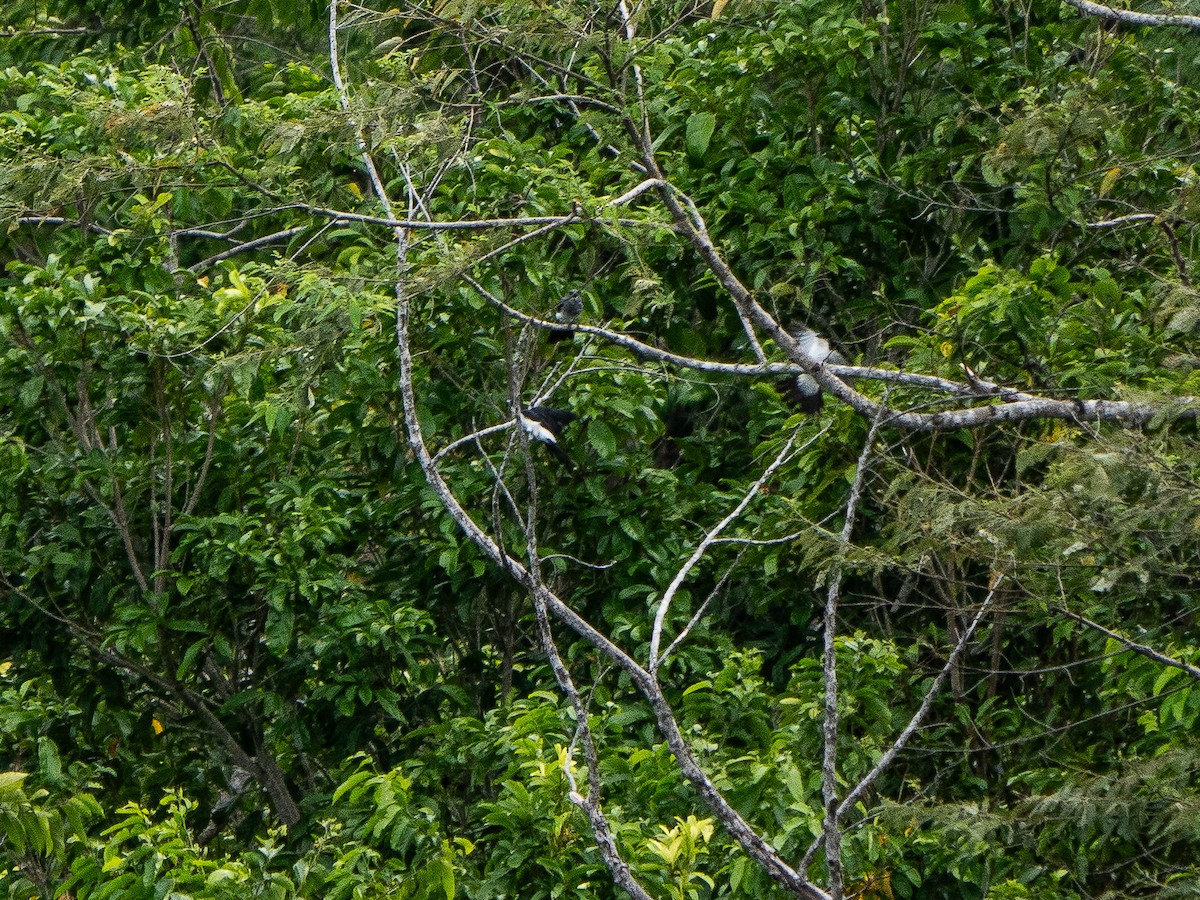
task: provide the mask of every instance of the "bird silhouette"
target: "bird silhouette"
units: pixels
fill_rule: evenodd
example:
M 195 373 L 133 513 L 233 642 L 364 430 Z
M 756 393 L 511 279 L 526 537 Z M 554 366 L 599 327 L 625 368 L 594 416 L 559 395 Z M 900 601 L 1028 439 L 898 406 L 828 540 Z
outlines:
M 572 324 L 577 322 L 583 311 L 583 303 L 580 291 L 576 289 L 572 289 L 560 299 L 555 308 L 554 321 L 564 324 Z M 570 329 L 551 329 L 549 333 L 549 343 L 556 343 L 570 338 L 573 333 Z

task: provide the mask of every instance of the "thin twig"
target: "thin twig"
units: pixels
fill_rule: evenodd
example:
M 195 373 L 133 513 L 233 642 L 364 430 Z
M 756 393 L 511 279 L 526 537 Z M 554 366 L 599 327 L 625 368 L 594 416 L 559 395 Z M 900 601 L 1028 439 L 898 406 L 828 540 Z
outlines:
M 673 654 L 703 617 L 710 605 L 723 590 L 728 583 L 733 573 L 745 554 L 743 549 L 729 565 L 717 584 L 701 604 L 691 618 L 668 647 L 662 653 L 659 659 L 659 666 Z
M 514 426 L 515 420 L 511 419 L 506 422 L 473 431 L 453 441 L 441 449 L 431 458 L 434 466 L 445 456 L 462 445 L 475 442 L 480 438 L 496 433 L 506 431 Z
M 661 643 L 664 624 L 675 595 L 689 573 L 704 555 L 720 533 L 741 515 L 775 473 L 790 457 L 792 448 L 799 434 L 799 430 L 794 430 L 779 453 L 759 478 L 745 493 L 741 500 L 731 512 L 709 530 L 690 556 L 678 570 L 659 602 L 653 625 L 648 658 L 648 669 L 652 675 L 656 673 L 661 662 L 658 651 Z M 812 436 L 804 446 L 809 446 L 825 433 L 828 427 Z
M 1060 607 L 1058 611 L 1067 617 L 1094 630 L 1119 643 L 1127 649 L 1160 663 L 1181 670 L 1194 679 L 1200 680 L 1200 668 L 1145 645 L 1141 644 L 1081 615 L 1064 608 Z

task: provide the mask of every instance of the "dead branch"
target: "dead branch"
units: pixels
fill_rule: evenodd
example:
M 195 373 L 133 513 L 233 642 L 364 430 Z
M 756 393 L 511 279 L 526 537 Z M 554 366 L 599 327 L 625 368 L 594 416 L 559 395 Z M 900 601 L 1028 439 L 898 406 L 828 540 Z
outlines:
M 1200 31 L 1200 16 L 1162 13 L 1149 13 L 1118 9 L 1086 0 L 1063 0 L 1069 5 L 1088 15 L 1107 20 L 1129 25 L 1159 27 L 1182 27 Z

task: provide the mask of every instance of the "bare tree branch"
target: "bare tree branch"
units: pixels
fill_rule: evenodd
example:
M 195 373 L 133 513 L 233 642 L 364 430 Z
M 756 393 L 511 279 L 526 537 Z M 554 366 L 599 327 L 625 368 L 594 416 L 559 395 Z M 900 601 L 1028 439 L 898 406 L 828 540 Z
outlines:
M 838 807 L 838 818 L 844 817 L 867 791 L 881 774 L 888 769 L 925 721 L 947 676 L 957 664 L 987 612 L 1004 577 L 1002 573 L 994 577 L 987 595 L 969 626 L 963 631 L 943 666 L 926 691 L 921 703 L 905 727 L 868 773 L 847 793 Z M 806 870 L 822 840 L 818 838 L 813 840 L 806 852 L 800 867 L 801 871 Z
M 614 644 L 572 611 L 540 582 L 537 575 L 536 545 L 531 543 L 534 567 L 528 570 L 498 546 L 470 517 L 444 481 L 430 457 L 418 419 L 413 381 L 413 362 L 409 340 L 410 301 L 404 289 L 404 257 L 407 247 L 407 232 L 397 226 L 398 270 L 395 288 L 397 303 L 396 335 L 400 366 L 400 387 L 404 417 L 409 443 L 430 485 L 446 509 L 477 546 L 528 591 L 541 613 L 548 631 L 547 608 L 574 631 L 627 671 L 639 675 L 634 679 L 657 693 L 653 679 Z M 621 860 L 604 817 L 599 812 L 597 791 L 595 813 L 589 812 L 589 818 L 602 844 L 601 850 L 619 883 L 640 900 L 646 896 Z M 388 216 L 392 218 L 391 205 L 364 144 L 359 140 L 365 165 L 372 174 L 373 187 Z M 338 73 L 337 39 L 337 0 L 330 3 L 329 31 L 332 69 Z M 675 741 L 690 761 L 690 754 L 668 710 L 667 717 L 674 728 Z M 341 74 L 334 76 L 344 109 L 349 109 Z M 740 823 L 748 836 L 757 840 L 757 835 L 743 822 L 734 810 L 725 803 L 729 813 Z M 529 540 L 534 537 L 531 517 L 526 533 Z M 777 865 L 787 868 L 778 855 L 771 851 Z M 710 791 L 717 791 L 707 779 L 702 778 Z M 517 429 L 520 440 L 527 440 L 522 429 Z M 529 465 L 528 448 L 525 444 L 526 461 Z M 820 898 L 820 891 L 807 896 Z M 551 639 L 547 652 L 554 647 Z
M 435 465 L 445 456 L 459 447 L 471 443 L 477 443 L 479 439 L 494 433 L 505 432 L 516 424 L 516 419 L 509 419 L 508 421 L 481 429 L 475 430 L 451 442 L 436 453 L 432 458 L 432 463 Z
M 680 730 L 671 708 L 654 678 L 606 636 L 581 617 L 549 589 L 535 581 L 523 565 L 504 551 L 474 520 L 458 500 L 432 462 L 417 414 L 412 353 L 409 339 L 410 303 L 406 296 L 399 301 L 396 330 L 400 370 L 400 388 L 405 426 L 409 444 L 430 486 L 446 510 L 468 537 L 496 564 L 534 597 L 542 599 L 550 613 L 625 672 L 651 707 L 658 726 L 681 771 L 729 832 L 775 881 L 795 895 L 810 900 L 824 900 L 828 896 L 784 862 L 778 852 L 758 835 L 730 804 L 698 765 Z
M 1114 228 L 1124 225 L 1131 224 L 1152 223 L 1160 217 L 1156 214 L 1152 213 L 1136 213 L 1109 219 L 1088 223 L 1084 227 L 1092 229 Z
M 1163 13 L 1148 13 L 1117 9 L 1086 0 L 1063 0 L 1069 5 L 1088 15 L 1129 25 L 1160 27 L 1182 27 L 1200 31 L 1200 16 Z
M 1119 643 L 1127 649 L 1160 663 L 1181 670 L 1194 679 L 1200 680 L 1200 668 L 1182 660 L 1170 656 L 1143 644 L 1136 642 L 1081 615 L 1061 607 L 1058 611 L 1069 618 L 1094 630 Z
M 207 258 L 187 268 L 192 272 L 199 272 L 221 261 L 268 244 L 287 240 L 308 230 L 309 226 L 296 226 L 240 243 L 235 246 Z
M 563 224 L 568 221 L 582 221 L 590 224 L 603 225 L 613 221 L 605 217 L 587 215 L 584 209 L 561 215 L 478 219 L 459 219 L 442 221 L 411 217 L 401 219 L 390 216 L 374 216 L 307 204 L 297 203 L 279 206 L 278 211 L 292 210 L 335 220 L 339 223 L 353 222 L 386 227 L 392 229 L 399 227 L 419 231 L 439 232 L 488 230 L 521 227 L 537 227 Z M 626 227 L 643 228 L 674 228 L 670 224 L 632 219 L 615 219 L 616 223 Z M 641 194 L 643 190 L 636 189 L 635 193 L 623 200 L 615 199 L 602 202 L 595 208 L 600 211 L 625 203 Z M 651 187 L 658 187 L 657 179 L 648 179 Z
M 16 224 L 38 226 L 44 225 L 80 227 L 91 233 L 107 235 L 111 235 L 112 231 L 96 224 L 83 222 L 58 216 L 31 216 L 27 215 L 16 218 Z
M 832 900 L 842 900 L 844 893 L 844 878 L 841 854 L 840 810 L 837 788 L 837 743 L 839 731 L 837 660 L 836 651 L 837 617 L 844 571 L 839 559 L 830 577 L 823 616 L 823 641 L 824 647 L 822 668 L 825 685 L 823 724 L 822 794 L 824 803 L 823 836 L 829 881 L 829 892 Z M 873 443 L 881 423 L 877 417 L 871 424 L 858 460 L 846 507 L 845 518 L 841 534 L 841 545 L 848 546 L 855 526 L 866 475 L 873 452 Z
M 621 855 L 609 821 L 601 806 L 601 781 L 598 756 L 588 722 L 587 706 L 582 699 L 554 644 L 545 605 L 537 602 L 535 609 L 544 647 L 550 657 L 557 683 L 570 700 L 576 716 L 576 738 L 582 742 L 590 787 L 586 796 L 579 792 L 570 768 L 570 754 L 565 762 L 564 769 L 570 788 L 568 799 L 587 815 L 596 844 L 616 884 L 625 890 L 635 900 L 651 900 L 651 895 L 645 890 Z
M 664 624 L 674 596 L 684 580 L 722 531 L 742 514 L 762 488 L 788 459 L 799 432 L 794 430 L 776 457 L 767 467 L 761 476 L 746 492 L 742 499 L 729 514 L 709 530 L 688 559 L 679 569 L 661 598 L 655 616 L 649 650 L 648 669 L 652 675 L 657 673 L 661 660 L 659 653 Z M 824 434 L 824 430 L 812 436 L 804 447 L 809 446 Z
M 726 569 L 724 574 L 688 622 L 662 654 L 659 658 L 659 665 L 673 654 L 677 647 L 681 645 L 695 626 L 702 618 L 713 600 L 723 591 L 734 571 L 744 555 L 744 549 Z

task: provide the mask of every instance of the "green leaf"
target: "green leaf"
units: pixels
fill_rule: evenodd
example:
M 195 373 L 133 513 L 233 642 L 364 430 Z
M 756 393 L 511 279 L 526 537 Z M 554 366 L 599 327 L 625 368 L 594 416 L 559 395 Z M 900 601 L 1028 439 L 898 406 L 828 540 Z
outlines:
M 641 519 L 633 517 L 623 517 L 618 524 L 621 530 L 635 542 L 640 543 L 644 541 L 646 533 L 644 524 Z
M 601 420 L 593 418 L 588 422 L 587 436 L 589 444 L 593 447 L 602 458 L 608 459 L 614 457 L 617 449 L 615 435 L 609 426 Z
M 62 780 L 62 765 L 56 744 L 48 737 L 43 736 L 38 738 L 38 749 L 39 771 L 44 779 L 51 784 L 59 784 Z
M 267 646 L 271 653 L 278 658 L 285 657 L 291 644 L 296 616 L 285 598 L 279 604 L 274 603 L 269 607 L 264 634 Z
M 336 804 L 345 794 L 353 790 L 361 784 L 374 776 L 374 773 L 368 769 L 364 768 L 356 772 L 347 778 L 334 792 L 332 798 L 332 802 Z
M 1172 681 L 1183 674 L 1181 669 L 1174 667 L 1165 667 L 1160 673 L 1156 679 L 1153 686 L 1152 693 L 1155 695 L 1161 694 L 1167 685 Z
M 264 420 L 269 432 L 273 434 L 280 434 L 284 432 L 292 419 L 291 410 L 286 406 L 274 404 L 267 404 L 264 413 Z
M 51 819 L 51 814 L 46 810 L 38 809 L 34 811 L 34 821 L 37 827 L 36 832 L 30 831 L 30 840 L 31 848 L 40 853 L 48 855 L 54 850 L 54 844 Z
M 704 112 L 694 114 L 687 120 L 685 142 L 688 155 L 694 159 L 698 159 L 704 155 L 708 149 L 716 125 L 716 117 L 711 113 Z
M 14 853 L 19 856 L 24 854 L 27 841 L 26 830 L 20 818 L 8 809 L 0 808 L 0 825 Z
M 23 405 L 28 406 L 34 406 L 39 400 L 44 382 L 43 376 L 38 375 L 32 375 L 22 383 L 19 392 L 19 396 Z

